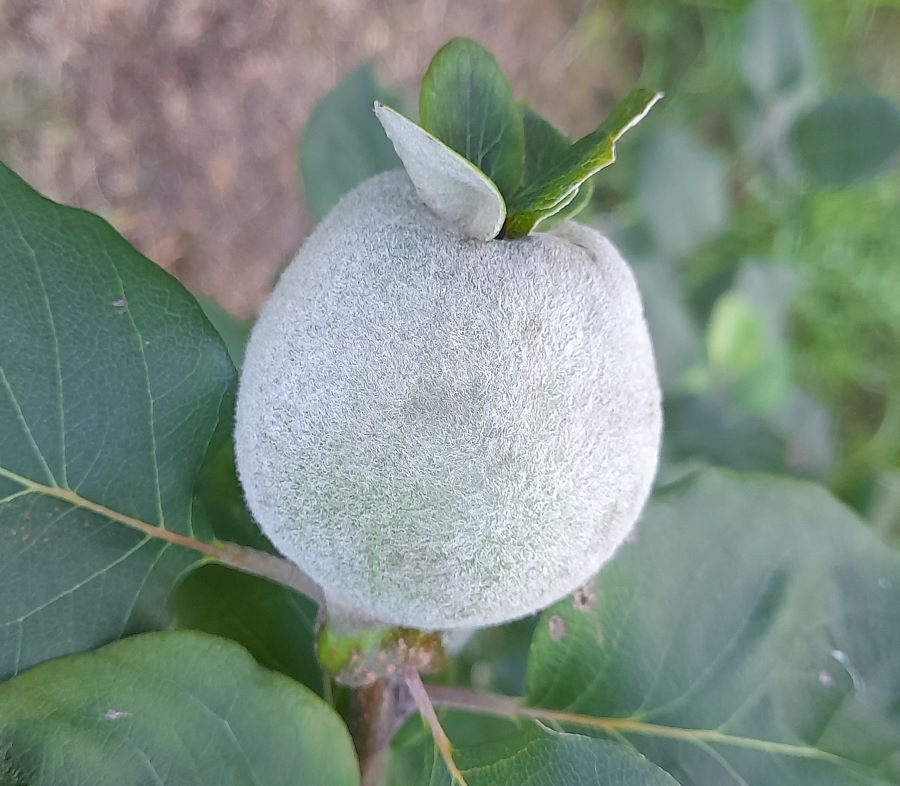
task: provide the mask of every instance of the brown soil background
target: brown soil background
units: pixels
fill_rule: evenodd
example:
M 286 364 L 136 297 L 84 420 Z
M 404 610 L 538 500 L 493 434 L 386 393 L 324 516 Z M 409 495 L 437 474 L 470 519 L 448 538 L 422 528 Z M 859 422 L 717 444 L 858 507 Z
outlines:
M 631 50 L 621 68 L 639 70 L 640 49 L 598 4 L 583 0 L 91 0 L 0 0 L 0 147 L 6 160 L 39 190 L 58 200 L 103 214 L 142 251 L 181 278 L 196 293 L 210 295 L 239 316 L 257 310 L 277 273 L 289 260 L 313 225 L 296 188 L 296 142 L 311 108 L 347 72 L 364 60 L 374 60 L 381 79 L 414 97 L 420 77 L 435 50 L 453 35 L 469 35 L 491 48 L 521 94 L 573 134 L 587 130 L 613 103 L 600 62 L 611 62 L 603 44 Z

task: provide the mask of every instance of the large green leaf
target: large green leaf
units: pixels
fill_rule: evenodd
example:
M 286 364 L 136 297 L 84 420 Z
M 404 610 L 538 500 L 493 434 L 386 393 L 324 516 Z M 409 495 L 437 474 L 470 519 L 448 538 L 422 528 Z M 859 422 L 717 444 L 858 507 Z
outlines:
M 177 588 L 174 595 L 175 625 L 180 628 L 198 630 L 231 639 L 245 646 L 262 665 L 290 676 L 320 694 L 325 690 L 322 671 L 316 659 L 315 648 L 316 605 L 309 599 L 286 587 L 256 576 L 247 575 L 219 565 L 206 565 L 192 572 Z
M 503 720 L 474 717 L 463 713 L 450 713 L 445 723 L 454 745 L 453 757 L 468 786 L 570 786 L 612 784 L 630 786 L 677 786 L 677 781 L 629 747 L 572 733 L 561 733 L 529 721 L 518 723 Z M 455 786 L 443 761 L 428 740 L 416 740 L 412 750 L 404 752 L 404 758 L 400 760 L 395 748 L 391 786 Z M 418 756 L 419 762 L 409 761 Z
M 507 210 L 506 234 L 511 237 L 527 235 L 541 221 L 548 218 L 574 201 L 581 186 L 592 176 L 615 161 L 616 144 L 623 134 L 638 123 L 663 95 L 649 90 L 638 89 L 631 92 L 614 110 L 610 117 L 595 131 L 572 144 L 550 164 L 543 165 L 541 176 L 519 190 L 509 202 Z
M 644 515 L 635 542 L 626 545 L 595 581 L 593 606 L 565 601 L 545 612 L 536 632 L 529 668 L 529 704 L 556 710 L 554 720 L 631 744 L 681 782 L 693 786 L 804 786 L 897 784 L 900 769 L 900 555 L 884 546 L 856 517 L 817 486 L 790 479 L 710 471 L 658 494 Z
M 134 784 L 274 786 L 303 782 L 303 786 L 352 786 L 359 783 L 358 769 L 348 732 L 337 715 L 308 689 L 259 665 L 239 645 L 203 633 L 150 633 L 111 644 L 93 653 L 72 656 L 44 664 L 0 687 L 0 781 L 4 784 L 123 786 Z
M 314 107 L 301 137 L 299 155 L 300 174 L 307 203 L 314 215 L 322 218 L 343 195 L 368 178 L 380 172 L 398 167 L 400 163 L 391 144 L 386 138 L 372 110 L 376 100 L 398 107 L 399 99 L 378 84 L 371 65 L 364 65 L 350 73 L 338 86 Z
M 876 176 L 895 160 L 900 149 L 900 107 L 888 98 L 866 94 L 850 94 L 827 98 L 797 120 L 791 129 L 790 138 L 793 155 L 800 168 L 814 180 L 825 185 L 846 185 L 863 181 Z
M 196 475 L 232 393 L 234 370 L 225 347 L 194 300 L 173 277 L 143 257 L 99 217 L 47 201 L 0 164 L 0 402 L 0 680 L 45 659 L 98 646 L 124 634 L 165 625 L 167 592 L 197 555 L 167 542 L 197 535 L 192 518 L 192 490 Z
M 524 149 L 524 134 L 521 115 L 510 86 L 494 57 L 476 42 L 465 38 L 455 38 L 445 45 L 433 58 L 422 81 L 419 110 L 422 127 L 484 172 L 496 185 L 503 197 L 508 199 L 518 186 L 522 176 Z

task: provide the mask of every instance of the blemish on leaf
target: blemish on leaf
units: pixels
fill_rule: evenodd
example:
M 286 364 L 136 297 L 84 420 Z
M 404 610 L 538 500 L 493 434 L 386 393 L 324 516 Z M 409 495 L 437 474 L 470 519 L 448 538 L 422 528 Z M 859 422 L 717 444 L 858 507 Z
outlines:
M 573 596 L 573 605 L 576 611 L 589 612 L 594 608 L 597 602 L 597 597 L 592 580 L 576 590 Z
M 118 314 L 122 314 L 126 313 L 128 308 L 126 299 L 123 297 L 115 300 L 112 304 L 114 309 Z
M 105 712 L 104 717 L 108 720 L 119 720 L 123 718 L 128 717 L 130 713 L 123 711 L 110 708 Z
M 832 687 L 834 684 L 834 679 L 830 673 L 827 670 L 823 669 L 818 672 L 818 681 L 822 686 L 827 687 Z
M 567 625 L 565 619 L 559 615 L 552 615 L 548 622 L 548 629 L 550 637 L 555 641 L 559 641 L 564 638 L 567 632 Z

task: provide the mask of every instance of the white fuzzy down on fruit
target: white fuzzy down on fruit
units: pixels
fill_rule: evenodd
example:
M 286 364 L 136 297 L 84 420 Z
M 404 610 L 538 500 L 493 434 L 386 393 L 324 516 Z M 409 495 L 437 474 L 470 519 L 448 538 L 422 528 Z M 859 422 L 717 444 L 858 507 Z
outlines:
M 603 235 L 571 222 L 552 233 L 485 242 L 467 239 L 439 220 L 420 202 L 405 172 L 377 175 L 343 198 L 315 231 L 280 280 L 253 331 L 245 356 L 237 404 L 236 449 L 238 468 L 251 511 L 276 546 L 321 585 L 331 604 L 381 622 L 433 630 L 501 623 L 541 609 L 582 585 L 607 561 L 635 525 L 656 471 L 661 429 L 660 390 L 639 294 L 627 264 Z

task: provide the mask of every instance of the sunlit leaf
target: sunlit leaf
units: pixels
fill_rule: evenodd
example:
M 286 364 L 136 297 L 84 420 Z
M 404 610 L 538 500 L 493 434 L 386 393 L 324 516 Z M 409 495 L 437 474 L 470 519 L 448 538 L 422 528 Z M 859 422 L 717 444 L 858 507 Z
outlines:
M 200 633 L 150 633 L 111 644 L 93 653 L 70 656 L 36 668 L 0 687 L 0 776 L 9 772 L 13 778 L 1 782 L 60 786 L 77 783 L 105 786 L 140 784 L 270 786 L 301 782 L 306 786 L 354 786 L 359 783 L 358 769 L 348 732 L 337 714 L 308 689 L 259 665 L 243 648 L 231 642 Z

